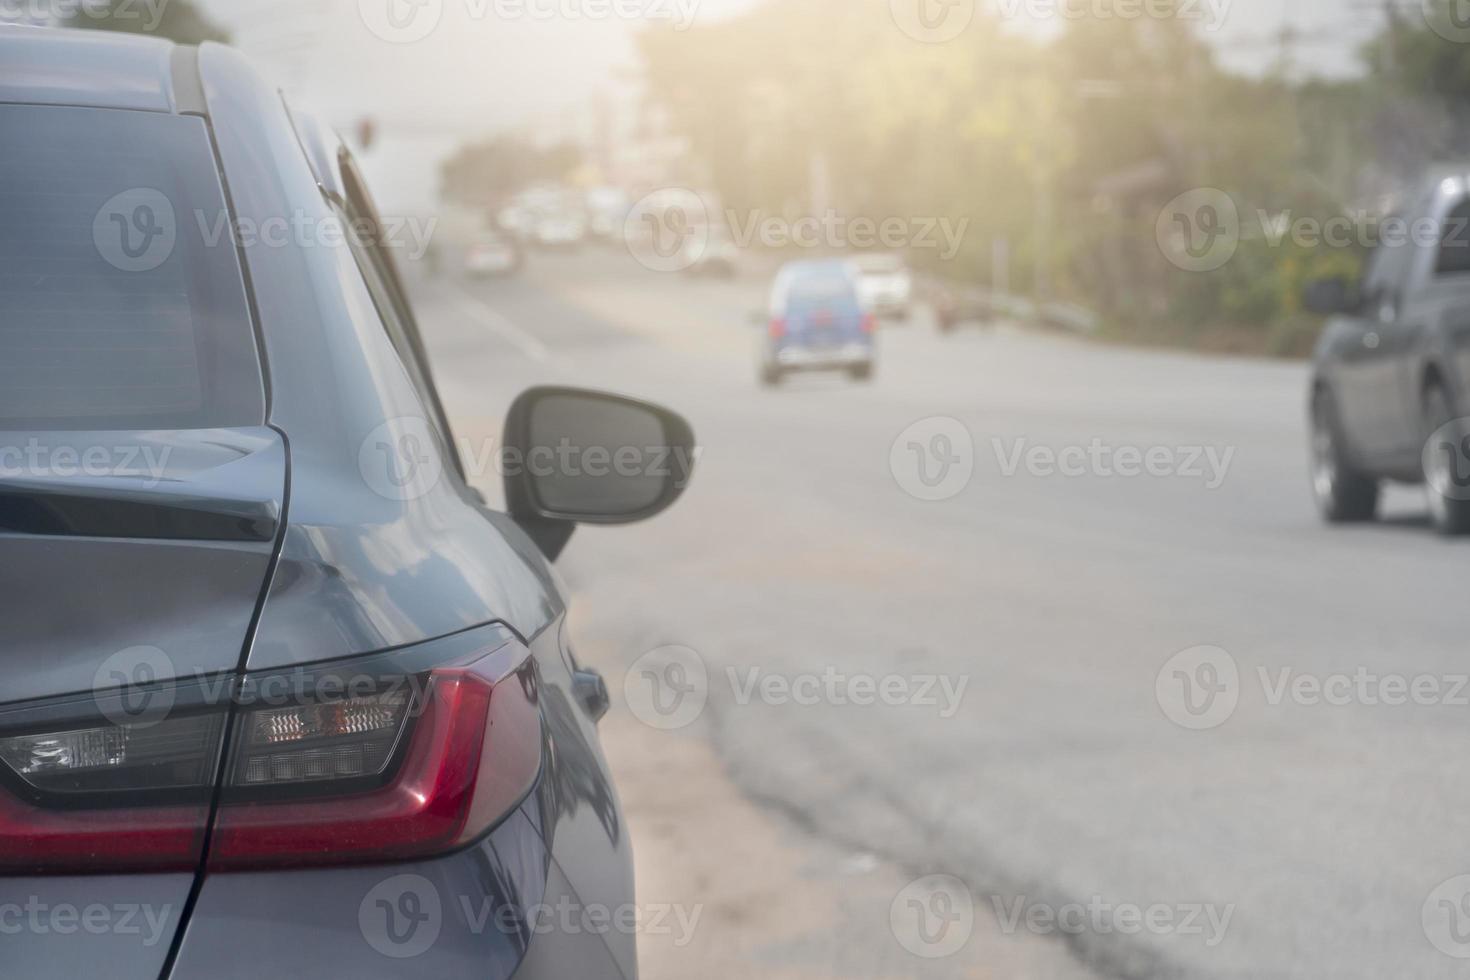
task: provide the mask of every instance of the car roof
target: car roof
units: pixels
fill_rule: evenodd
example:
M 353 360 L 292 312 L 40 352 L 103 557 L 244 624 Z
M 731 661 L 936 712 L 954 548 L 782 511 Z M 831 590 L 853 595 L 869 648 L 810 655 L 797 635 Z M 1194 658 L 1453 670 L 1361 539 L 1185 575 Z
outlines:
M 890 252 L 864 252 L 852 255 L 851 260 L 860 270 L 866 271 L 871 269 L 890 270 L 899 270 L 906 267 L 906 263 L 902 255 Z
M 202 94 L 198 90 L 196 48 L 180 46 L 164 39 L 110 31 L 55 28 L 5 24 L 0 27 L 0 103 L 110 108 L 174 113 L 202 111 Z
M 852 277 L 853 267 L 845 260 L 803 260 L 786 263 L 780 270 L 780 275 L 784 278 L 815 278 Z

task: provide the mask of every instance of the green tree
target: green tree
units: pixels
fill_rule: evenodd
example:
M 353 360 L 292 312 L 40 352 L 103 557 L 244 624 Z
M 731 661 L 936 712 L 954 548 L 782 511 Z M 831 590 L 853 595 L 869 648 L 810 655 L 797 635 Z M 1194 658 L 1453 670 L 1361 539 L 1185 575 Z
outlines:
M 499 208 L 513 195 L 539 180 L 561 181 L 569 178 L 583 163 L 583 153 L 572 144 L 560 144 L 545 148 L 539 148 L 517 137 L 499 136 L 483 142 L 462 147 L 441 166 L 441 189 L 445 198 L 463 204 L 491 210 Z

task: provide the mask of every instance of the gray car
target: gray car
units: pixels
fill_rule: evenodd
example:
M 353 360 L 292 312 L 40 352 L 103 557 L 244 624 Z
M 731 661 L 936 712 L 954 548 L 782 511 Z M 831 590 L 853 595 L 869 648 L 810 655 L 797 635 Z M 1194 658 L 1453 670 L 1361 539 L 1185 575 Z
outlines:
M 595 731 L 609 698 L 601 677 L 579 664 L 568 642 L 566 604 L 550 566 L 579 522 L 620 524 L 652 516 L 676 500 L 691 475 L 694 436 L 678 416 L 640 401 L 572 389 L 534 389 L 518 397 L 506 423 L 506 512 L 493 511 L 466 481 L 384 230 L 351 155 L 338 137 L 292 109 L 230 49 L 99 33 L 0 28 L 0 585 L 7 635 L 0 653 L 0 976 L 35 978 L 404 977 L 635 978 L 629 838 Z M 596 468 L 593 453 L 626 465 Z
M 1310 402 L 1312 488 L 1322 515 L 1333 523 L 1368 521 L 1376 515 L 1383 481 L 1426 485 L 1432 524 L 1447 536 L 1470 533 L 1470 344 L 1470 168 L 1469 164 L 1441 169 L 1426 176 L 1403 203 L 1374 229 L 1364 272 L 1359 280 L 1329 279 L 1310 284 L 1304 301 L 1307 308 L 1330 317 L 1315 352 Z

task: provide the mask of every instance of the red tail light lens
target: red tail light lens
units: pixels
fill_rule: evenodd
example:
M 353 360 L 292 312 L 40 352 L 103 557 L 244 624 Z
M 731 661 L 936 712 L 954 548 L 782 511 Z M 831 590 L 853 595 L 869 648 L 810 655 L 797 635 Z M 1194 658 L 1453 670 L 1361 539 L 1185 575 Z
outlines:
M 5 713 L 6 734 L 0 737 L 0 874 L 60 874 L 93 871 L 179 871 L 196 869 L 202 856 L 225 713 L 190 706 L 175 714 L 142 712 L 131 718 L 116 705 L 88 705 L 91 714 L 58 723 L 28 711 Z
M 234 784 L 226 788 L 210 848 L 209 867 L 215 870 L 389 861 L 440 853 L 469 843 L 517 805 L 533 785 L 541 764 L 541 734 L 534 676 L 528 663 L 509 673 L 500 673 L 493 657 L 471 667 L 432 671 L 420 707 L 404 719 L 402 756 L 394 775 L 377 790 L 309 799 L 231 799 L 247 788 L 238 781 L 241 772 L 265 772 L 249 743 L 242 746 Z M 368 754 L 352 750 L 349 761 L 355 769 L 365 754 L 371 762 L 380 749 Z M 285 783 L 295 782 L 300 765 L 290 768 Z M 362 736 L 354 732 L 341 744 L 359 744 Z M 378 736 L 388 728 L 374 728 L 375 745 L 386 745 Z M 311 751 L 330 756 L 334 749 L 325 745 Z M 386 707 L 369 724 L 389 719 Z M 341 778 L 360 778 L 360 770 Z
M 873 334 L 876 329 L 876 316 L 872 313 L 865 313 L 862 318 L 861 325 L 862 331 L 866 334 Z
M 784 317 L 773 317 L 769 323 L 769 335 L 771 339 L 781 339 L 787 334 L 787 324 Z
M 209 801 L 171 807 L 143 807 L 126 810 L 53 810 L 30 805 L 8 794 L 0 794 L 0 840 L 5 850 L 0 856 L 0 872 L 11 874 L 77 874 L 91 872 L 145 872 L 192 871 L 199 866 L 209 811 Z
M 334 687 L 335 696 L 317 696 L 321 685 L 298 689 L 284 698 L 266 698 L 253 677 L 235 697 L 228 682 L 215 685 L 217 704 L 203 703 L 196 691 L 181 709 L 169 689 L 168 708 L 143 720 L 122 717 L 99 699 L 79 721 L 69 704 L 0 712 L 0 873 L 39 874 L 197 869 L 201 861 L 212 808 L 215 820 L 206 862 L 214 870 L 373 862 L 432 855 L 470 843 L 517 806 L 533 786 L 541 768 L 542 740 L 536 673 L 526 647 L 508 638 L 488 652 L 453 657 L 450 666 L 422 668 L 422 654 L 407 664 L 414 673 L 353 677 L 362 687 Z M 339 682 L 351 665 L 322 674 Z M 224 783 L 216 798 L 216 777 L 223 771 Z

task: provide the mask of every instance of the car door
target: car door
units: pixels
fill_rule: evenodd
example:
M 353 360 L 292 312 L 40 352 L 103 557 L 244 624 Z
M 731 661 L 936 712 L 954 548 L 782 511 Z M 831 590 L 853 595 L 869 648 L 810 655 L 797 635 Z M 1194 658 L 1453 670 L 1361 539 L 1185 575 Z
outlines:
M 1458 200 L 1448 212 L 1429 284 L 1421 305 L 1426 330 L 1413 358 L 1405 365 L 1404 374 L 1409 396 L 1415 408 L 1420 406 L 1423 371 L 1430 363 L 1442 370 L 1457 411 L 1464 412 L 1470 404 L 1465 395 L 1470 391 L 1470 196 Z
M 1424 434 L 1422 430 L 1421 381 L 1426 336 L 1443 309 L 1443 278 L 1440 268 L 1442 261 L 1454 261 L 1460 246 L 1445 240 L 1458 226 L 1453 220 L 1456 213 L 1470 214 L 1463 205 L 1450 206 L 1434 199 L 1424 211 L 1435 219 L 1432 224 L 1424 223 L 1412 230 L 1410 242 L 1401 248 L 1398 292 L 1391 312 L 1374 332 L 1379 339 L 1371 360 L 1372 403 L 1376 406 L 1376 449 L 1392 468 L 1416 471 Z M 1431 239 L 1424 229 L 1438 230 Z
M 1400 396 L 1394 381 L 1395 358 L 1400 355 L 1404 336 L 1400 327 L 1415 250 L 1407 235 L 1396 234 L 1394 229 L 1403 228 L 1402 219 L 1395 217 L 1384 221 L 1382 240 L 1371 250 L 1362 282 L 1359 308 L 1337 320 L 1334 383 L 1338 412 L 1350 444 L 1369 461 L 1381 461 L 1398 447 L 1404 422 Z

